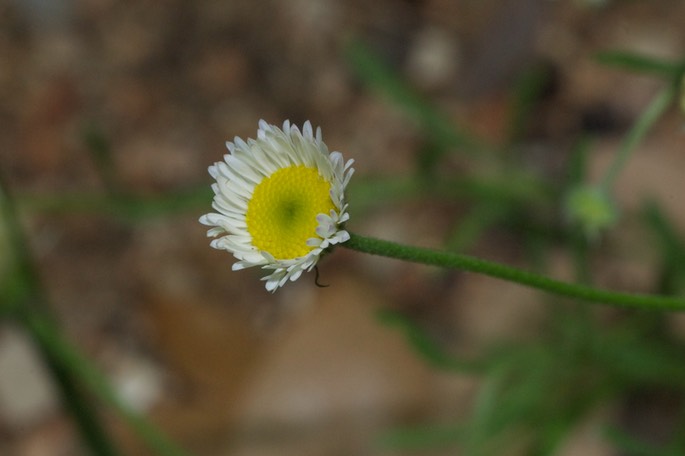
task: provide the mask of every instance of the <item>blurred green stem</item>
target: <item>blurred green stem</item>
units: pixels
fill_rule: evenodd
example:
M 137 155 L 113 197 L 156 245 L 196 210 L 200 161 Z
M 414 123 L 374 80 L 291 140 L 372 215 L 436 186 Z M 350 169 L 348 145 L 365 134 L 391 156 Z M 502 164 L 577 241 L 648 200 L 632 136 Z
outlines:
M 46 306 L 42 288 L 39 283 L 38 276 L 29 254 L 27 243 L 25 239 L 11 198 L 4 181 L 0 175 L 0 216 L 5 224 L 13 251 L 9 253 L 13 262 L 11 277 L 12 287 L 7 286 L 9 303 L 5 304 L 8 316 L 15 317 L 24 324 L 32 318 L 41 318 L 45 323 L 56 328 L 57 324 Z M 99 417 L 79 388 L 77 377 L 52 355 L 50 341 L 46 340 L 26 325 L 29 332 L 40 353 L 49 368 L 60 393 L 63 405 L 73 416 L 84 442 L 94 456 L 106 456 L 119 454 L 104 428 Z
M 47 319 L 39 315 L 27 314 L 25 320 L 26 325 L 37 340 L 44 345 L 52 360 L 76 376 L 95 394 L 103 401 L 118 413 L 150 448 L 155 450 L 155 454 L 166 456 L 183 456 L 187 454 L 164 435 L 153 425 L 123 401 L 119 397 L 105 376 L 65 338 L 55 326 Z M 95 453 L 99 456 L 107 453 Z
M 24 324 L 45 361 L 59 389 L 63 405 L 71 414 L 85 443 L 94 456 L 112 456 L 121 454 L 118 450 L 106 431 L 97 413 L 80 387 L 77 376 L 58 359 L 53 354 L 54 347 L 51 340 L 43 337 L 32 327 L 27 324 L 26 318 L 31 319 L 39 318 L 28 310 L 18 320 Z M 51 324 L 49 318 L 42 316 L 46 326 Z M 27 308 L 23 305 L 22 310 Z
M 365 84 L 377 90 L 401 108 L 412 117 L 439 148 L 435 153 L 441 155 L 456 149 L 474 158 L 488 155 L 490 147 L 482 143 L 480 139 L 471 135 L 464 130 L 459 130 L 454 124 L 450 117 L 442 113 L 431 103 L 424 99 L 400 77 L 395 70 L 383 62 L 382 58 L 374 52 L 364 43 L 358 40 L 348 42 L 344 52 L 349 63 L 356 74 Z
M 118 182 L 115 171 L 110 144 L 103 131 L 95 124 L 92 123 L 84 127 L 83 138 L 84 142 L 99 173 L 105 187 L 110 195 L 122 195 L 122 189 Z
M 659 92 L 644 111 L 626 137 L 616 155 L 613 162 L 607 170 L 602 179 L 601 184 L 602 189 L 606 191 L 610 190 L 621 170 L 622 170 L 638 144 L 643 140 L 647 133 L 675 99 L 677 88 L 676 84 L 670 83 L 668 87 Z
M 478 273 L 520 284 L 559 295 L 594 302 L 608 304 L 621 307 L 632 307 L 656 310 L 685 310 L 685 298 L 652 295 L 620 293 L 560 281 L 509 266 L 464 255 L 405 245 L 389 241 L 372 238 L 350 233 L 351 239 L 341 245 L 350 249 L 381 256 L 446 268 L 455 269 Z
M 144 442 L 158 454 L 165 456 L 181 456 L 186 454 L 169 440 L 155 427 L 121 400 L 110 385 L 105 376 L 71 345 L 63 335 L 57 322 L 45 304 L 47 300 L 30 256 L 28 246 L 23 234 L 12 199 L 7 193 L 7 189 L 0 175 L 0 219 L 6 223 L 13 251 L 14 269 L 9 280 L 12 284 L 3 286 L 3 296 L 11 302 L 2 303 L 3 316 L 13 317 L 26 328 L 45 360 L 60 391 L 62 402 L 74 419 L 86 445 L 94 456 L 114 456 L 120 454 L 104 428 L 98 415 L 82 390 L 84 386 L 119 413 Z

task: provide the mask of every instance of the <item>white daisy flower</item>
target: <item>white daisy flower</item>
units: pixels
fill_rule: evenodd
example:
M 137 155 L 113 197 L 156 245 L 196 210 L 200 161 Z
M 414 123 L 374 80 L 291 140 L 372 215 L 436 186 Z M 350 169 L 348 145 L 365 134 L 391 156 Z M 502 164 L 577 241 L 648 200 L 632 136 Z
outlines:
M 210 227 L 206 235 L 217 238 L 210 243 L 213 248 L 230 251 L 238 261 L 231 266 L 234 271 L 258 265 L 271 272 L 263 278 L 267 290 L 273 292 L 287 282 L 297 280 L 303 272 L 314 268 L 323 252 L 333 245 L 347 241 L 350 236 L 342 227 L 349 218 L 344 196 L 344 191 L 354 171 L 351 160 L 345 162 L 340 152 L 330 152 L 322 140 L 320 127 L 314 135 L 310 121 L 305 122 L 302 131 L 285 120 L 282 129 L 261 120 L 256 138 L 245 141 L 238 137 L 226 144 L 230 152 L 224 156 L 224 160 L 209 167 L 209 173 L 216 181 L 212 186 L 215 194 L 212 205 L 217 212 L 203 215 L 199 222 Z

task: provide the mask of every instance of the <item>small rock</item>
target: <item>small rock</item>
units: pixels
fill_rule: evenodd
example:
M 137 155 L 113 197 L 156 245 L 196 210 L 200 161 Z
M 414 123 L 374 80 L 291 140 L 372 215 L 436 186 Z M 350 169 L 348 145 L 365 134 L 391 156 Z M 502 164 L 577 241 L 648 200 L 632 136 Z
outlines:
M 407 59 L 407 72 L 412 81 L 423 89 L 437 89 L 445 86 L 456 80 L 460 59 L 460 52 L 456 39 L 446 31 L 436 27 L 428 26 L 419 31 L 412 42 Z
M 38 354 L 26 335 L 13 327 L 6 325 L 0 328 L 0 417 L 10 427 L 19 429 L 32 425 L 44 419 L 56 411 L 58 403 L 57 396 L 44 365 Z

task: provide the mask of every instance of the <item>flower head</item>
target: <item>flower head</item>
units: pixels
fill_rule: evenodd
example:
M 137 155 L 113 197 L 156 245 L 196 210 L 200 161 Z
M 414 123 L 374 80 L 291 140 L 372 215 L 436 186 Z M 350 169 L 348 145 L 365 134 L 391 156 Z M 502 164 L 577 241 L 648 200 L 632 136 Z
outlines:
M 224 160 L 209 167 L 209 173 L 217 181 L 211 186 L 215 194 L 212 206 L 218 212 L 202 215 L 200 223 L 213 227 L 206 233 L 211 237 L 218 237 L 210 242 L 213 248 L 230 251 L 238 261 L 232 265 L 234 271 L 258 265 L 270 272 L 265 278 L 267 290 L 273 292 L 287 282 L 297 280 L 303 272 L 313 269 L 324 251 L 333 245 L 347 241 L 350 235 L 342 227 L 349 218 L 344 196 L 344 191 L 354 171 L 352 167 L 353 160 L 344 161 L 341 152 L 329 152 L 322 140 L 320 127 L 314 133 L 308 120 L 301 130 L 286 120 L 282 129 L 260 120 L 257 139 L 242 140 L 239 136 L 227 144 L 230 153 L 224 156 Z
M 595 241 L 601 232 L 615 224 L 618 218 L 618 211 L 613 201 L 607 193 L 600 187 L 586 185 L 582 185 L 573 189 L 567 197 L 566 208 L 569 218 L 583 229 L 588 239 Z

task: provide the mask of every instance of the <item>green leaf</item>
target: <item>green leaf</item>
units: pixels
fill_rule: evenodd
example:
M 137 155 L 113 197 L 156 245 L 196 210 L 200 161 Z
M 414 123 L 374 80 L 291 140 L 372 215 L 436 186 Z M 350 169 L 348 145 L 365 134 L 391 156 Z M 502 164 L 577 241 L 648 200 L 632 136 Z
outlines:
M 679 76 L 685 69 L 685 62 L 677 62 L 655 58 L 627 51 L 605 51 L 597 54 L 594 59 L 605 65 L 629 70 L 637 72 L 653 74 L 664 77 L 675 78 Z
M 41 212 L 64 213 L 71 213 L 75 212 L 112 215 L 133 221 L 175 214 L 191 210 L 209 209 L 213 195 L 210 186 L 202 186 L 182 191 L 178 191 L 154 196 L 104 195 L 70 194 L 53 195 L 49 196 L 41 195 L 22 195 L 18 200 L 19 205 L 28 210 Z
M 648 224 L 657 236 L 666 262 L 684 272 L 685 272 L 685 244 L 680 238 L 673 226 L 661 209 L 655 202 L 649 202 L 644 209 L 644 216 Z
M 607 429 L 605 433 L 606 438 L 620 451 L 628 456 L 676 456 L 672 453 L 663 451 L 654 446 L 641 441 L 630 435 L 618 429 L 612 427 Z
M 387 310 L 381 310 L 377 315 L 378 320 L 385 324 L 399 327 L 403 332 L 407 340 L 419 355 L 433 367 L 438 369 L 459 372 L 472 373 L 481 371 L 484 367 L 483 363 L 479 361 L 459 359 L 453 356 L 449 355 L 430 338 L 426 332 L 408 318 L 395 311 Z
M 377 445 L 383 449 L 388 450 L 425 450 L 452 447 L 462 439 L 464 431 L 459 426 L 453 425 L 439 425 L 429 425 L 396 429 L 383 433 L 377 441 Z
M 457 149 L 471 156 L 485 148 L 481 141 L 456 127 L 452 121 L 444 114 L 440 112 L 411 88 L 394 70 L 382 62 L 379 56 L 374 53 L 364 44 L 359 41 L 353 40 L 346 48 L 346 57 L 352 68 L 363 83 L 377 90 L 400 107 L 418 122 L 420 126 L 433 142 L 439 146 L 442 154 L 447 151 Z M 436 150 L 428 149 L 427 153 L 436 154 Z M 436 157 L 430 157 L 425 160 L 431 162 Z

